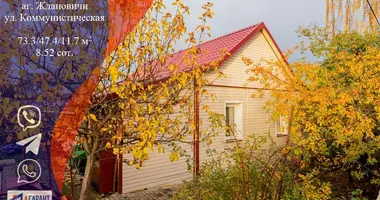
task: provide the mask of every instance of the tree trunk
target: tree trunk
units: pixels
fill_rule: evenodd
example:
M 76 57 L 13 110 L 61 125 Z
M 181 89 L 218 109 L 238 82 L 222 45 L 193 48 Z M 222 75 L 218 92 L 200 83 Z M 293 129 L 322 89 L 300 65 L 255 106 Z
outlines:
M 93 169 L 93 168 L 95 161 L 95 155 L 93 154 L 88 154 L 87 157 L 85 171 L 83 179 L 82 184 L 80 195 L 80 200 L 85 200 L 89 199 L 88 196 L 91 189 L 91 176 Z

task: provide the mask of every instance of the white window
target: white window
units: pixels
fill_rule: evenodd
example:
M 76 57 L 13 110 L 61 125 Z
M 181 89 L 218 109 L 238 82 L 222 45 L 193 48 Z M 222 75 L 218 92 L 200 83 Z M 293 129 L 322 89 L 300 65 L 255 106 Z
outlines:
M 286 117 L 282 116 L 281 115 L 277 121 L 276 120 L 275 127 L 275 132 L 277 136 L 286 135 L 288 134 L 288 119 Z
M 225 110 L 226 124 L 230 127 L 232 131 L 227 131 L 226 134 L 226 139 L 242 139 L 243 137 L 243 107 L 241 103 L 239 102 L 226 102 L 225 106 Z

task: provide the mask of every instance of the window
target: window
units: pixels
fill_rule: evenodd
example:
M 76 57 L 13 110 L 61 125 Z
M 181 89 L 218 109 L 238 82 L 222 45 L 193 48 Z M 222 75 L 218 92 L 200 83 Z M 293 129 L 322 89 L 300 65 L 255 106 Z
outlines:
M 235 111 L 234 107 L 230 106 L 227 106 L 226 109 L 226 124 L 233 129 L 235 126 Z M 230 130 L 228 130 L 226 134 L 226 136 L 233 136 L 233 132 L 232 134 Z
M 238 102 L 229 102 L 225 104 L 225 109 L 226 125 L 230 127 L 230 128 L 226 133 L 226 139 L 242 139 L 243 135 L 243 118 L 242 114 L 243 112 L 242 108 L 242 104 Z
M 275 131 L 277 136 L 287 135 L 288 133 L 288 122 L 286 117 L 282 116 L 281 115 L 277 121 L 276 120 L 275 127 Z

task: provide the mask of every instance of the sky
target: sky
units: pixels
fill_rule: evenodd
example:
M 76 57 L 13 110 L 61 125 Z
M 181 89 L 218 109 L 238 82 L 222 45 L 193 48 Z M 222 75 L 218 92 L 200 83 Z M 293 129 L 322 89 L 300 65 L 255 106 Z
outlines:
M 259 22 L 264 22 L 278 44 L 282 51 L 284 51 L 295 46 L 297 42 L 301 41 L 301 38 L 298 38 L 296 31 L 299 26 L 307 26 L 313 23 L 323 26 L 324 24 L 325 8 L 325 0 L 183 0 L 183 2 L 190 7 L 191 15 L 185 19 L 190 30 L 200 23 L 197 18 L 202 12 L 201 6 L 209 1 L 214 4 L 213 9 L 215 15 L 209 23 L 212 29 L 212 38 L 218 37 L 227 34 L 236 30 L 250 26 Z M 298 60 L 303 55 L 295 54 L 290 59 L 290 61 Z M 172 0 L 165 0 L 165 3 L 174 1 Z M 311 59 L 310 55 L 305 56 Z

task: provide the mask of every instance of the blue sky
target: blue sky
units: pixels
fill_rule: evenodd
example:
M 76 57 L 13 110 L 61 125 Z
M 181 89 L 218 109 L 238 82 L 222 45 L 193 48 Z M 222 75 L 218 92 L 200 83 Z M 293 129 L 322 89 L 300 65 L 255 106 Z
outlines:
M 194 28 L 199 22 L 197 18 L 202 12 L 201 6 L 209 1 L 214 4 L 213 11 L 215 12 L 215 16 L 209 23 L 212 29 L 212 37 L 214 38 L 257 23 L 262 21 L 266 24 L 269 30 L 280 47 L 283 51 L 293 47 L 300 39 L 295 31 L 300 26 L 307 26 L 312 23 L 324 26 L 325 4 L 325 0 L 183 0 L 184 3 L 190 7 L 191 15 L 187 18 L 188 28 Z M 291 57 L 290 62 L 299 59 L 302 55 L 296 54 Z M 174 0 L 165 0 L 165 2 L 171 2 Z

